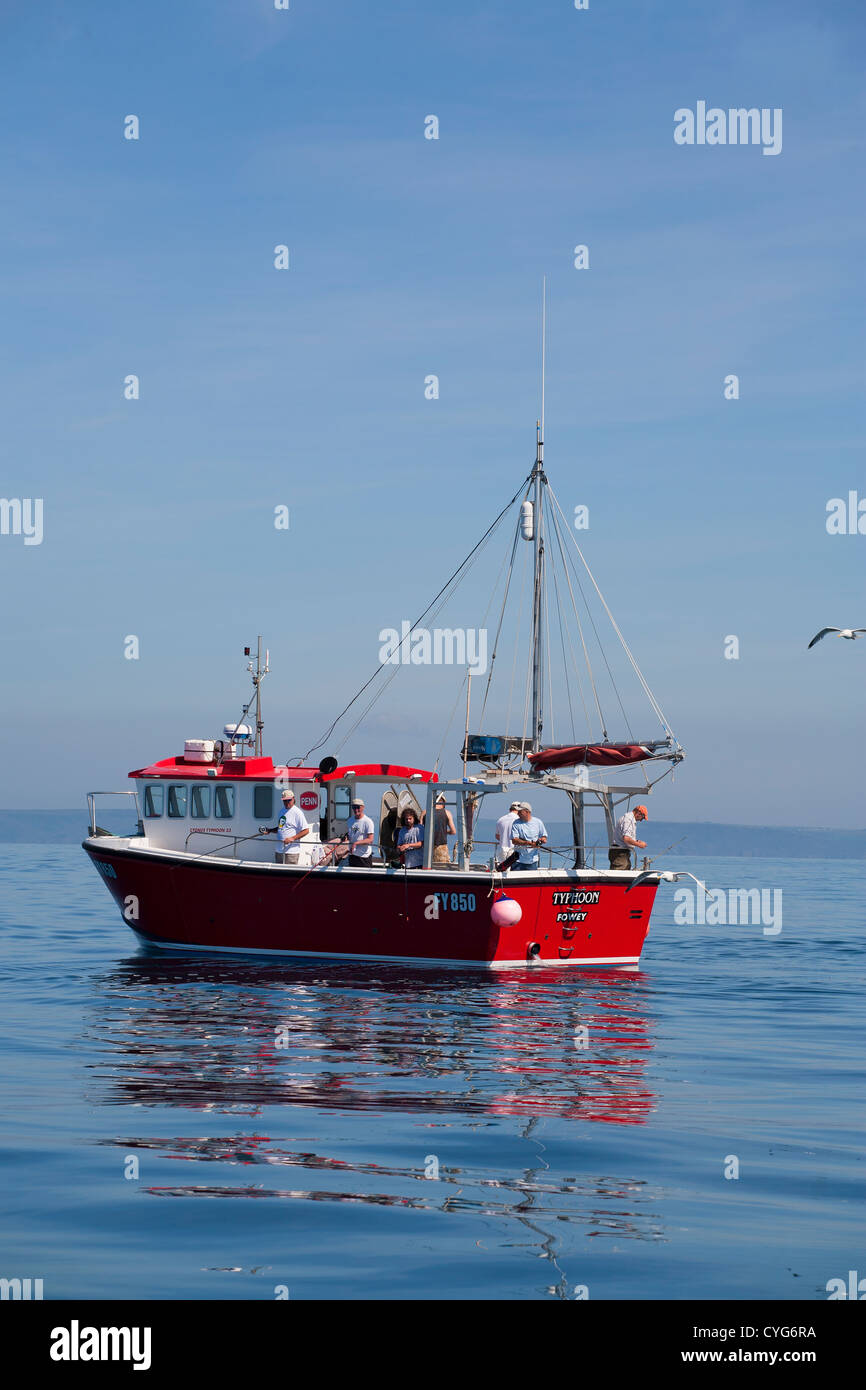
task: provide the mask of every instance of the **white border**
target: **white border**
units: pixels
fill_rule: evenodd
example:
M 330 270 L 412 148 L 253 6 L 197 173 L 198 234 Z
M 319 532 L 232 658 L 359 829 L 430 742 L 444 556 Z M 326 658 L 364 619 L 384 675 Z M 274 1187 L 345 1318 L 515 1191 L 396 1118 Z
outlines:
M 640 957 L 582 958 L 547 959 L 477 960 L 342 953 L 327 951 L 304 951 L 281 948 L 239 948 L 154 940 L 131 928 L 142 945 L 150 948 L 183 951 L 196 954 L 229 954 L 253 956 L 301 957 L 325 960 L 331 959 L 383 963 L 395 963 L 424 966 L 443 966 L 457 968 L 480 968 L 485 969 L 514 968 L 533 969 L 541 967 L 594 966 L 628 967 L 638 965 Z

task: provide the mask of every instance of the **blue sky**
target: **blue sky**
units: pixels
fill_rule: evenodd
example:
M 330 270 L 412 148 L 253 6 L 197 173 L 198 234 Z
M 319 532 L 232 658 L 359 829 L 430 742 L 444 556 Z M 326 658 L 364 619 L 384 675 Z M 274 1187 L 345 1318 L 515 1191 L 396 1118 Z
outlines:
M 0 496 L 45 499 L 43 544 L 0 535 L 0 680 L 9 729 L 0 786 L 3 807 L 75 806 L 93 786 L 123 785 L 126 772 L 234 719 L 246 691 L 241 648 L 264 632 L 273 670 L 266 687 L 267 746 L 278 758 L 309 746 L 377 663 L 379 629 L 417 615 L 531 468 L 538 403 L 540 277 L 551 286 L 545 463 L 564 508 L 591 508 L 582 543 L 611 607 L 690 758 L 654 801 L 656 816 L 765 823 L 863 826 L 865 643 L 806 642 L 824 624 L 866 626 L 866 535 L 828 536 L 827 499 L 866 491 L 863 445 L 864 10 L 858 3 L 603 3 L 415 3 L 240 2 L 90 3 L 80 12 L 60 2 L 1 7 L 3 468 Z M 457 692 L 451 671 L 406 670 L 345 751 L 354 758 L 430 761 Z M 783 108 L 783 148 L 675 146 L 674 111 L 697 104 Z M 480 576 L 449 610 L 449 621 L 476 627 L 489 598 Z M 123 399 L 126 374 L 140 375 L 141 400 Z M 273 247 L 290 246 L 291 270 L 274 270 Z M 290 531 L 274 530 L 273 508 L 291 507 Z M 590 246 L 590 269 L 573 269 L 575 244 Z M 740 400 L 723 399 L 726 374 L 739 374 Z M 140 660 L 124 660 L 125 635 L 140 637 Z M 726 635 L 740 637 L 740 660 L 723 659 Z M 141 120 L 139 141 L 122 138 L 128 113 Z M 439 116 L 439 141 L 424 140 L 426 115 Z M 440 399 L 424 399 L 426 375 L 440 377 Z

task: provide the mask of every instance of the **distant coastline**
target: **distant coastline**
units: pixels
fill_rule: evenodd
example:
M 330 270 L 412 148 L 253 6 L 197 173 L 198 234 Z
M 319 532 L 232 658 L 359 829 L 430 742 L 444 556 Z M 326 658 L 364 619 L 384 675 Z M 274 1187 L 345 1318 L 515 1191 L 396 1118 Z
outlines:
M 646 854 L 651 857 L 665 855 L 667 846 L 674 845 L 670 853 L 678 858 L 696 856 L 866 860 L 866 830 L 735 825 L 706 822 L 672 822 L 654 821 L 648 826 Z M 80 842 L 89 831 L 85 810 L 0 810 L 0 843 L 63 844 Z M 129 812 L 101 812 L 99 820 L 107 829 L 127 834 L 133 825 Z M 550 843 L 563 844 L 570 842 L 570 826 L 550 823 Z M 604 839 L 601 825 L 593 823 L 586 829 L 589 844 L 602 844 Z

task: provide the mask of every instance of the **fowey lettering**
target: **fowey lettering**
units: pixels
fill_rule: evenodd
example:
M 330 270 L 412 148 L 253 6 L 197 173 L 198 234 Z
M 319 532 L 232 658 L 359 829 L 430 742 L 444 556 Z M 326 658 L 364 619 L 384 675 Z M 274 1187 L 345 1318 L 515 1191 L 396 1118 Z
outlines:
M 678 108 L 674 114 L 674 142 L 680 145 L 730 145 L 761 144 L 763 155 L 778 155 L 782 149 L 782 108 L 731 108 L 727 110 L 708 106 L 705 101 L 699 100 L 694 111 L 689 108 Z
M 72 1320 L 69 1327 L 55 1327 L 51 1333 L 50 1357 L 56 1361 L 132 1361 L 134 1370 L 148 1370 L 151 1365 L 151 1329 L 147 1327 L 80 1327 L 78 1320 Z

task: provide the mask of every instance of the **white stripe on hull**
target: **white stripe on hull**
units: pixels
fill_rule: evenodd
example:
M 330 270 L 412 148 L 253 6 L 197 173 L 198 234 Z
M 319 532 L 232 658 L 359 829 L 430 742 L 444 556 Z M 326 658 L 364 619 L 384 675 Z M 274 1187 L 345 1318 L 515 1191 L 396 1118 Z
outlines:
M 637 966 L 640 957 L 581 958 L 553 959 L 474 960 L 361 954 L 324 951 L 304 951 L 281 948 L 240 948 L 153 940 L 138 932 L 134 932 L 143 945 L 160 949 L 221 954 L 260 955 L 284 957 L 304 957 L 316 959 L 332 959 L 431 966 L 499 968 L 522 968 L 582 966 Z

